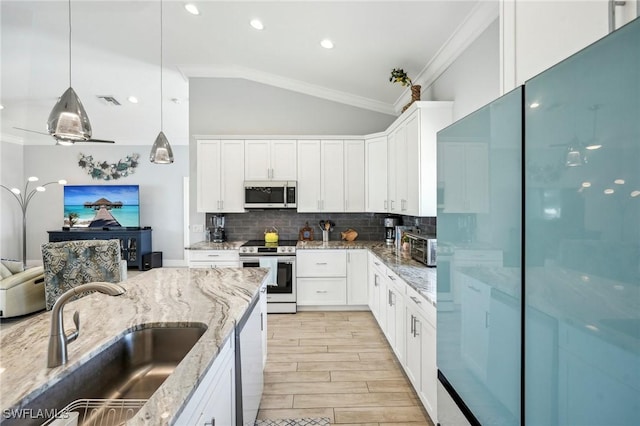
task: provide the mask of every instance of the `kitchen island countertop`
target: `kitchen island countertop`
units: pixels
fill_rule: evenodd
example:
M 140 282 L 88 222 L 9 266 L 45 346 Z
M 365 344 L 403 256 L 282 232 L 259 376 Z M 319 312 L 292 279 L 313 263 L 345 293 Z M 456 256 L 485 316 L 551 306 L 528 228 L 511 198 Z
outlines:
M 43 312 L 14 325 L 2 333 L 0 340 L 0 381 L 3 391 L 0 395 L 0 409 L 6 410 L 26 405 L 45 390 L 59 381 L 117 340 L 128 331 L 149 327 L 206 325 L 206 331 L 179 365 L 128 424 L 137 425 L 151 425 L 172 424 L 215 359 L 220 349 L 232 334 L 236 323 L 244 316 L 252 300 L 257 297 L 268 272 L 265 268 L 227 268 L 209 269 L 159 268 L 134 276 L 120 284 L 128 290 L 124 295 L 113 297 L 95 293 L 68 303 L 63 314 L 67 325 L 72 324 L 72 313 L 77 310 L 83 319 L 79 338 L 68 346 L 69 362 L 62 366 L 50 369 L 46 367 L 50 312 Z
M 238 250 L 240 246 L 247 242 L 245 239 L 241 241 L 229 241 L 221 243 L 217 243 L 205 241 L 201 241 L 184 248 L 190 250 Z

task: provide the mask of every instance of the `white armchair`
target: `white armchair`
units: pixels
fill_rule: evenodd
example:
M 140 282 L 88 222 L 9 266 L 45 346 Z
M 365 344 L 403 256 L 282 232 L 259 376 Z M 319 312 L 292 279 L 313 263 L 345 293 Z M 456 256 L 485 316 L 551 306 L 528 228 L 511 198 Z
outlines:
M 43 267 L 33 267 L 6 277 L 0 280 L 0 318 L 6 318 L 24 315 L 41 310 L 45 309 L 45 297 Z

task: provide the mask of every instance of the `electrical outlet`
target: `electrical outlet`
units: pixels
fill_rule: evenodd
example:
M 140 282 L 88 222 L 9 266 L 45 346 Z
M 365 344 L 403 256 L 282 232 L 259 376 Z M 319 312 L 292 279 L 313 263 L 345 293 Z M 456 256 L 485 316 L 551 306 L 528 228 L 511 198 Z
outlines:
M 192 232 L 204 232 L 204 226 L 201 224 L 195 224 L 190 228 L 192 228 Z

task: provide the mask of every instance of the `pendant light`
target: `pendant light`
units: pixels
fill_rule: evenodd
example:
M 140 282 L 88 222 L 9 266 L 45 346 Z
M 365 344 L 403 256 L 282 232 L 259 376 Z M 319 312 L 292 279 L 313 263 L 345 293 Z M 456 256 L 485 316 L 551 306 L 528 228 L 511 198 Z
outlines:
M 174 162 L 174 158 L 172 149 L 163 131 L 163 81 L 162 77 L 163 73 L 163 36 L 162 38 L 163 30 L 163 5 L 162 0 L 160 0 L 160 109 L 161 129 L 152 147 L 150 155 L 150 162 L 158 164 L 170 164 Z
M 68 1 L 69 29 L 69 87 L 59 99 L 53 108 L 49 116 L 47 123 L 47 129 L 50 135 L 54 137 L 60 145 L 70 145 L 78 141 L 85 141 L 91 138 L 92 132 L 90 121 L 82 104 L 71 84 L 71 0 Z

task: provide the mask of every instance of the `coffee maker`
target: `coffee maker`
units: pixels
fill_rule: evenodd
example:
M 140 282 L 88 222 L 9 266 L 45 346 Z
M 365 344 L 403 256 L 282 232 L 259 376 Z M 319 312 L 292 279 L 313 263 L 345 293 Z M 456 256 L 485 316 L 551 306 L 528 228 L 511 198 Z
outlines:
M 393 245 L 395 241 L 395 227 L 401 224 L 400 217 L 396 216 L 388 216 L 384 218 L 385 236 L 385 243 L 388 245 Z
M 225 226 L 225 219 L 224 215 L 220 214 L 216 214 L 210 218 L 210 224 L 209 229 L 211 241 L 215 243 L 221 243 L 226 241 Z

